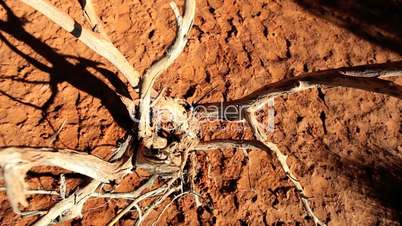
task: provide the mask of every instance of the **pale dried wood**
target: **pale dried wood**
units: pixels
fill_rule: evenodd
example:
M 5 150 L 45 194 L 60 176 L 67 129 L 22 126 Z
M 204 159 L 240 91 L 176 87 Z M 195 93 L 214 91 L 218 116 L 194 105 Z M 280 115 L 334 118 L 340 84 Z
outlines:
M 152 135 L 153 135 L 150 123 L 151 123 L 150 113 L 151 95 L 153 88 L 153 84 L 162 73 L 170 66 L 171 66 L 176 59 L 183 51 L 187 43 L 188 38 L 188 34 L 191 29 L 194 20 L 196 4 L 195 0 L 186 0 L 185 5 L 185 12 L 182 18 L 178 13 L 177 7 L 174 2 L 170 4 L 174 6 L 172 8 L 175 13 L 178 26 L 178 29 L 175 41 L 164 56 L 150 67 L 146 72 L 142 79 L 141 84 L 141 93 L 140 112 L 139 133 L 139 137 L 144 139 L 145 144 L 148 148 L 152 145 L 153 141 Z
M 57 218 L 61 216 L 61 221 L 68 219 L 72 219 L 78 217 L 82 215 L 82 210 L 83 206 L 88 199 L 93 195 L 98 187 L 102 184 L 101 180 L 92 180 L 88 185 L 72 194 L 68 198 L 64 199 L 59 202 L 48 211 L 46 215 L 45 215 L 34 224 L 37 226 L 42 226 L 49 225 Z M 110 161 L 114 161 L 117 160 L 125 154 L 128 151 L 131 140 L 131 136 L 128 136 L 125 141 L 117 150 L 113 152 L 112 156 L 110 157 Z M 125 162 L 124 167 L 132 169 L 131 158 Z M 124 174 L 120 174 L 119 177 L 122 177 L 131 171 L 123 170 Z
M 136 88 L 138 85 L 140 75 L 126 59 L 122 53 L 108 40 L 101 37 L 97 34 L 83 27 L 67 14 L 62 11 L 50 3 L 46 0 L 20 0 L 24 3 L 30 6 L 47 17 L 52 21 L 73 35 L 79 40 L 91 49 L 106 59 L 119 69 L 120 72 L 122 73 L 132 86 Z
M 120 162 L 110 163 L 91 155 L 76 152 L 69 150 L 59 150 L 56 153 L 53 149 L 41 148 L 21 148 L 9 147 L 11 148 L 0 149 L 0 165 L 4 171 L 4 177 L 6 182 L 7 194 L 13 209 L 17 212 L 19 203 L 26 207 L 28 204 L 25 199 L 25 195 L 26 185 L 24 179 L 27 171 L 32 167 L 41 165 L 48 166 L 56 166 L 82 174 L 103 182 L 108 182 L 121 176 L 130 169 L 121 164 Z
M 103 38 L 110 41 L 110 39 L 105 30 L 102 22 L 97 15 L 94 5 L 92 0 L 79 0 L 81 6 L 84 12 L 84 15 L 89 23 L 90 23 L 92 30 L 93 31 L 100 34 Z
M 313 88 L 321 87 L 326 88 L 337 87 L 341 87 L 358 89 L 370 92 L 383 94 L 402 99 L 402 86 L 392 81 L 381 79 L 402 76 L 402 62 L 377 64 L 334 69 L 308 73 L 269 84 L 262 87 L 248 95 L 239 99 L 222 103 L 209 103 L 196 105 L 197 109 L 207 111 L 203 112 L 198 112 L 197 117 L 201 119 L 204 118 L 210 118 L 215 115 L 218 118 L 223 115 L 221 111 L 229 106 L 237 109 L 231 109 L 243 113 L 243 110 L 250 106 L 260 108 L 266 103 L 268 99 L 279 96 L 292 94 Z M 229 120 L 244 120 L 245 114 L 237 114 L 241 117 L 226 118 Z

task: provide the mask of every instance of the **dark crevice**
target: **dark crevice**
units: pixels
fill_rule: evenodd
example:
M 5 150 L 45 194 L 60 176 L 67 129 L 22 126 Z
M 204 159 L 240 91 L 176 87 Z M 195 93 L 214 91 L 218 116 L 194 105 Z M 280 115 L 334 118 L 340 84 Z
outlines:
M 303 65 L 303 72 L 307 73 L 309 70 L 308 65 L 309 64 L 305 63 Z
M 300 123 L 304 118 L 303 116 L 299 115 L 297 115 L 296 119 L 296 123 Z
M 232 39 L 232 37 L 237 35 L 238 31 L 236 27 L 233 22 L 234 19 L 232 18 L 231 17 L 228 21 L 229 24 L 231 28 L 230 29 L 227 33 L 227 35 L 225 39 L 226 42 L 228 42 L 231 37 Z
M 205 81 L 206 83 L 210 83 L 211 81 L 211 75 L 208 71 L 207 69 L 205 72 Z
M 204 225 L 203 223 L 202 216 L 204 212 L 204 210 L 201 206 L 199 207 L 198 207 L 196 211 L 197 215 L 197 219 L 198 225 Z
M 242 16 L 240 11 L 239 9 L 236 13 L 236 14 L 239 18 L 240 19 L 240 23 L 243 23 L 245 18 Z
M 227 102 L 228 100 L 228 95 L 229 89 L 231 85 L 230 81 L 226 81 L 225 83 L 225 87 L 223 88 L 225 88 L 223 94 L 224 102 Z
M 248 225 L 247 221 L 246 221 L 242 219 L 240 219 L 239 222 L 240 226 L 248 226 Z
M 333 56 L 333 52 L 334 51 L 330 50 L 327 55 L 323 57 L 324 61 L 328 61 L 330 57 L 331 58 Z
M 235 195 L 234 194 L 233 201 L 236 209 L 239 209 L 239 204 L 238 197 Z
M 286 44 L 286 56 L 288 59 L 292 57 L 290 49 L 291 45 L 291 42 L 287 39 L 285 40 Z
M 259 196 L 255 195 L 254 198 L 253 196 L 251 200 L 253 203 L 257 201 L 257 197 Z
M 148 39 L 152 39 L 154 37 L 155 31 L 154 29 L 152 30 L 148 33 Z
M 264 25 L 263 26 L 263 34 L 267 39 L 269 35 L 269 33 L 268 26 Z
M 325 112 L 322 111 L 320 114 L 320 118 L 322 123 L 324 134 L 327 134 L 326 120 L 326 116 Z
M 221 193 L 230 193 L 236 191 L 237 187 L 237 180 L 239 179 L 230 179 L 232 180 L 225 181 L 225 182 L 221 189 L 220 190 Z
M 249 50 L 243 45 L 242 47 L 246 54 L 247 58 L 247 64 L 243 66 L 245 66 L 245 68 L 250 68 L 252 65 L 252 60 L 251 51 Z
M 191 85 L 184 95 L 183 98 L 186 99 L 187 99 L 193 96 L 196 90 L 196 85 Z

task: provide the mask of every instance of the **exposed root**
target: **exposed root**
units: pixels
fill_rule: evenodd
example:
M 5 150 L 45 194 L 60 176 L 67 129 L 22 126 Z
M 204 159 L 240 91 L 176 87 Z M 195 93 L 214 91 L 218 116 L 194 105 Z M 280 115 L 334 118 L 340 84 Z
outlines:
M 192 167 L 189 169 L 191 191 L 193 191 L 193 193 L 198 194 L 198 190 L 195 183 L 197 174 L 198 174 L 198 168 L 197 170 L 198 163 L 197 158 L 195 153 L 191 152 L 190 155 L 190 163 Z M 197 208 L 201 206 L 202 206 L 202 204 L 200 200 L 200 196 L 198 195 L 194 195 L 194 197 L 196 205 Z
M 142 217 L 141 221 L 137 221 L 136 226 L 140 226 L 144 220 L 156 207 L 160 206 L 163 201 L 165 200 L 173 193 L 180 190 L 180 188 L 178 185 L 177 187 L 171 188 L 166 191 L 165 194 L 158 199 L 148 207 Z
M 187 191 L 188 192 L 183 192 L 179 194 L 173 198 L 172 199 L 163 209 L 160 213 L 157 218 L 152 224 L 152 226 L 156 226 L 158 223 L 160 219 L 164 213 L 170 206 L 171 204 L 180 198 L 187 195 L 193 195 L 193 196 L 197 201 L 200 197 L 199 194 L 197 194 L 193 192 Z
M 66 197 L 66 193 L 67 187 L 64 174 L 61 174 L 60 177 L 60 187 L 59 189 L 60 193 L 60 197 L 63 199 L 67 198 Z
M 20 212 L 19 215 L 21 215 L 23 217 L 28 217 L 33 216 L 42 215 L 46 214 L 46 211 L 27 211 L 23 212 Z
M 287 95 L 303 91 L 308 89 L 322 87 L 342 87 L 358 89 L 376 93 L 380 93 L 402 99 L 402 86 L 391 81 L 382 79 L 383 78 L 402 76 L 402 62 L 397 62 L 399 63 L 371 65 L 334 69 L 315 72 L 305 74 L 288 79 L 266 85 L 250 94 L 242 98 L 235 100 L 222 103 L 211 103 L 198 105 L 197 109 L 205 110 L 196 113 L 199 119 L 210 118 L 229 120 L 244 120 L 245 114 L 239 114 L 235 116 L 221 118 L 224 114 L 221 110 L 226 109 L 227 105 L 231 107 L 231 111 L 241 112 L 245 109 L 251 106 L 255 109 L 259 109 L 266 104 L 269 99 L 280 96 Z
M 60 195 L 57 191 L 41 190 L 26 190 L 25 193 L 27 195 L 51 195 L 60 196 Z M 7 188 L 5 187 L 0 187 L 0 192 L 6 192 L 7 190 Z

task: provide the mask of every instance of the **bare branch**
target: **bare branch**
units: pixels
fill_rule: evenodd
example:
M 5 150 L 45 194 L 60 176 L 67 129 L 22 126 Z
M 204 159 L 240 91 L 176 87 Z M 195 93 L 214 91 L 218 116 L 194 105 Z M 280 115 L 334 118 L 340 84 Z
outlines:
M 147 188 L 151 187 L 156 180 L 157 179 L 157 175 L 153 175 L 146 183 L 139 188 L 134 191 L 133 197 L 137 198 L 130 204 L 118 213 L 118 215 L 111 220 L 108 224 L 108 226 L 111 226 L 117 223 L 121 218 L 122 217 L 133 208 L 136 207 L 140 201 L 158 194 L 163 191 L 164 188 L 165 190 L 165 187 L 161 187 L 159 188 L 146 193 L 140 196 L 141 193 Z M 142 219 L 142 215 L 139 211 L 139 218 Z
M 60 197 L 63 199 L 67 198 L 66 197 L 66 193 L 67 187 L 64 174 L 61 174 L 60 176 L 60 180 L 59 184 L 60 183 L 59 187 Z
M 377 93 L 380 93 L 396 97 L 402 99 L 402 87 L 391 81 L 380 79 L 376 77 L 361 77 L 345 75 L 338 72 L 316 72 L 318 73 L 313 73 L 303 76 L 294 78 L 269 85 L 255 92 L 249 96 L 242 99 L 247 105 L 251 105 L 259 109 L 265 103 L 267 99 L 286 94 L 290 94 L 302 91 L 308 89 L 322 86 L 333 87 L 342 87 L 359 89 Z M 402 76 L 402 70 L 400 75 Z
M 163 196 L 158 199 L 153 203 L 149 206 L 145 212 L 142 217 L 142 221 L 137 221 L 135 225 L 138 226 L 140 226 L 144 219 L 158 206 L 173 193 L 179 190 L 180 190 L 180 186 L 178 186 L 176 187 L 170 188 Z
M 27 195 L 53 195 L 57 196 L 61 195 L 59 193 L 55 191 L 45 190 L 26 190 L 25 193 Z M 4 192 L 8 190 L 7 189 L 6 187 L 0 187 L 0 192 Z
M 47 226 L 51 224 L 53 220 L 59 217 L 61 218 L 60 221 L 69 220 L 81 215 L 82 208 L 85 202 L 91 197 L 90 195 L 98 188 L 101 183 L 100 181 L 94 180 L 87 185 L 82 189 L 69 196 L 68 198 L 62 200 L 56 204 L 50 209 L 46 215 L 45 215 L 34 224 L 34 226 Z
M 62 200 L 50 209 L 47 214 L 40 219 L 35 225 L 43 225 L 43 226 L 51 224 L 59 215 L 62 219 L 59 220 L 63 221 L 68 219 L 72 219 L 78 216 L 81 216 L 82 208 L 85 202 L 94 194 L 96 189 L 103 183 L 97 180 L 93 180 L 82 189 L 74 193 L 67 198 Z M 121 157 L 127 151 L 131 140 L 131 136 L 128 136 L 124 143 L 115 151 L 114 151 L 110 160 L 114 161 Z M 130 158 L 124 165 L 130 168 L 132 167 Z M 125 170 L 118 176 L 122 177 L 126 175 L 129 171 Z
M 51 166 L 56 166 L 82 174 L 103 182 L 108 182 L 122 176 L 130 168 L 125 168 L 125 165 L 120 162 L 110 163 L 94 156 L 66 149 L 60 149 L 55 152 L 54 149 L 42 148 L 15 148 L 11 147 L 11 148 L 0 149 L 0 164 L 3 168 L 16 167 L 19 165 L 26 165 L 31 167 L 40 165 Z
M 394 62 L 379 64 L 364 65 L 344 68 L 334 69 L 331 71 L 337 71 L 342 74 L 350 76 L 363 77 L 370 77 L 385 78 L 390 77 L 401 76 L 402 72 L 402 61 L 396 61 L 398 62 Z M 330 71 L 332 70 L 328 70 L 326 71 Z
M 172 204 L 178 199 L 184 196 L 189 195 L 189 194 L 194 196 L 196 199 L 199 198 L 199 195 L 193 192 L 189 191 L 185 192 L 183 192 L 173 198 L 172 199 L 164 208 L 158 216 L 156 220 L 152 224 L 152 226 L 154 226 L 158 225 L 158 223 L 160 219 L 165 212 L 170 206 Z
M 190 154 L 190 161 L 191 167 L 189 170 L 190 179 L 190 183 L 191 191 L 193 191 L 193 193 L 199 194 L 199 192 L 196 185 L 196 178 L 198 174 L 198 169 L 196 168 L 198 164 L 197 157 L 195 153 L 193 152 L 191 153 Z M 198 207 L 202 206 L 202 202 L 200 200 L 201 196 L 197 195 L 194 195 L 196 207 L 198 208 Z
M 269 84 L 246 96 L 240 99 L 223 103 L 213 103 L 198 105 L 203 107 L 196 108 L 207 112 L 198 112 L 198 117 L 208 117 L 215 116 L 218 118 L 223 115 L 220 111 L 224 109 L 228 106 L 232 108 L 236 108 L 239 112 L 245 109 L 244 107 L 254 106 L 256 108 L 260 108 L 270 98 L 278 96 L 291 94 L 308 89 L 322 86 L 327 87 L 342 87 L 359 89 L 371 92 L 384 94 L 402 99 L 402 86 L 390 81 L 379 78 L 402 76 L 402 62 L 369 65 L 335 69 L 309 73 L 299 76 Z M 243 120 L 246 114 L 237 114 L 241 117 L 224 118 L 228 120 Z
M 303 187 L 293 174 L 290 169 L 286 161 L 288 157 L 282 153 L 277 146 L 273 143 L 268 141 L 262 129 L 260 128 L 259 123 L 255 115 L 255 111 L 248 109 L 247 119 L 254 132 L 255 137 L 265 145 L 265 149 L 269 149 L 275 155 L 286 175 L 294 185 L 304 206 L 309 216 L 312 217 L 315 224 L 323 226 L 325 225 L 314 213 L 310 206 L 309 201 L 305 195 Z
M 95 33 L 84 28 L 68 15 L 50 3 L 46 0 L 20 0 L 24 3 L 30 6 L 44 15 L 67 31 L 69 32 L 86 45 L 91 49 L 100 55 L 105 58 L 120 70 L 133 87 L 137 87 L 139 80 L 140 76 L 138 72 L 130 65 L 126 59 L 116 47 L 109 41 L 105 39 L 100 37 Z
M 20 212 L 19 214 L 24 217 L 36 216 L 37 215 L 42 215 L 46 214 L 46 211 L 26 211 L 24 212 Z
M 186 0 L 185 5 L 185 12 L 183 18 L 179 17 L 177 7 L 173 2 L 173 10 L 176 15 L 178 25 L 178 29 L 175 42 L 169 49 L 164 57 L 152 65 L 146 72 L 143 78 L 141 85 L 140 119 L 139 128 L 139 136 L 145 140 L 145 145 L 149 148 L 152 144 L 152 133 L 150 125 L 150 108 L 152 88 L 154 83 L 157 79 L 175 60 L 179 56 L 183 50 L 187 43 L 187 38 L 188 34 L 192 27 L 193 21 L 195 14 L 195 7 L 196 5 L 195 0 Z

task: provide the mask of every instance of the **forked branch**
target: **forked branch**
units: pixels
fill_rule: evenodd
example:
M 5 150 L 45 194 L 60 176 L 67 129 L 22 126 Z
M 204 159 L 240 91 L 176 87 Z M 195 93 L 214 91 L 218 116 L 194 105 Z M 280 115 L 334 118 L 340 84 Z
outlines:
M 185 0 L 185 12 L 183 17 L 181 17 L 178 11 L 176 4 L 172 1 L 171 6 L 175 14 L 178 26 L 178 29 L 175 41 L 171 47 L 170 47 L 165 56 L 152 65 L 146 72 L 142 79 L 141 84 L 141 91 L 140 114 L 139 133 L 139 137 L 143 138 L 146 146 L 149 147 L 152 145 L 153 141 L 151 126 L 150 124 L 151 120 L 150 110 L 151 98 L 151 93 L 153 89 L 153 85 L 157 79 L 168 67 L 172 65 L 175 60 L 182 52 L 187 43 L 188 38 L 188 34 L 191 29 L 193 22 L 195 14 L 195 10 L 196 6 L 195 0 Z

